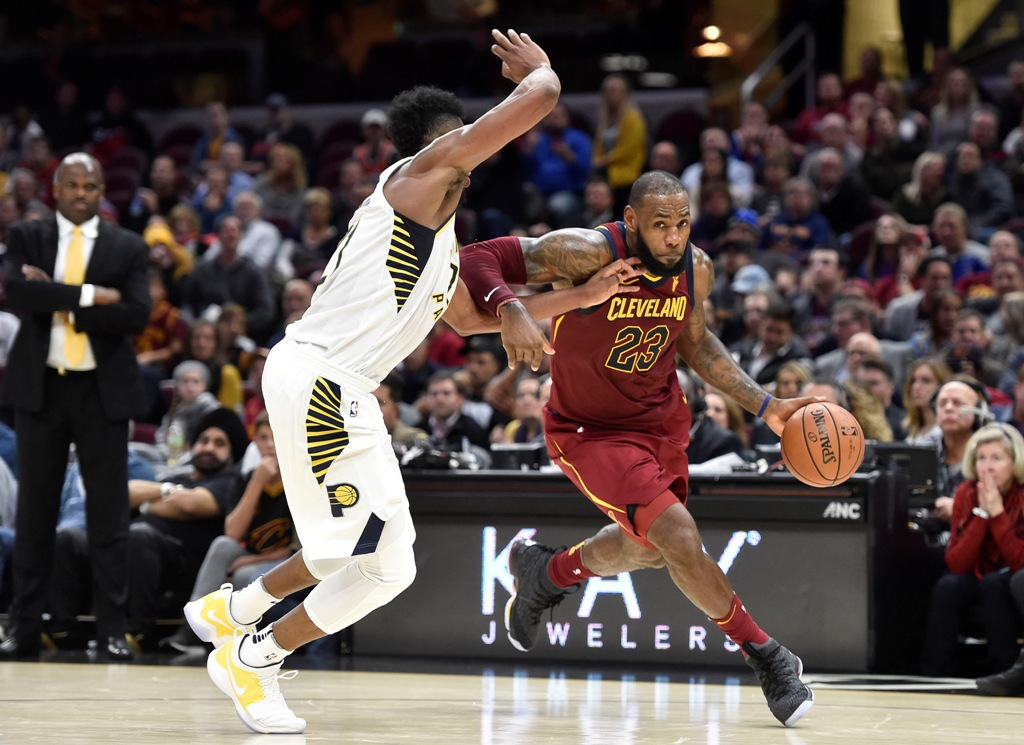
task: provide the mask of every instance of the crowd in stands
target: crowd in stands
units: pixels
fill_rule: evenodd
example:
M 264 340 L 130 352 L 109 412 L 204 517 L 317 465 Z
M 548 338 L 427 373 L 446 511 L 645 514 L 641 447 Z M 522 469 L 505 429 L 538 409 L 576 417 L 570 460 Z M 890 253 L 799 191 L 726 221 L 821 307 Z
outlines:
M 734 127 L 707 126 L 694 143 L 653 139 L 626 77 L 614 73 L 604 80 L 596 113 L 557 106 L 540 126 L 475 170 L 456 228 L 463 243 L 510 234 L 529 235 L 620 219 L 632 181 L 648 167 L 678 174 L 690 194 L 692 242 L 713 258 L 717 279 L 704 311 L 709 325 L 754 379 L 780 397 L 820 392 L 854 410 L 869 438 L 932 444 L 939 450 L 947 521 L 966 440 L 976 427 L 973 416 L 956 422 L 937 414 L 935 393 L 950 378 L 967 378 L 981 385 L 990 417 L 1024 431 L 1024 125 L 1024 60 L 1009 65 L 1006 93 L 997 99 L 979 88 L 968 70 L 951 63 L 939 81 L 917 87 L 875 74 L 870 85 L 822 74 L 815 101 L 792 121 L 775 121 L 775 114 L 758 101 L 746 102 Z M 318 141 L 280 93 L 266 98 L 266 128 L 244 133 L 231 125 L 231 110 L 220 101 L 206 104 L 206 129 L 191 141 L 153 141 L 115 85 L 102 111 L 78 124 L 18 111 L 0 131 L 0 245 L 8 224 L 51 215 L 50 183 L 61 153 L 85 148 L 105 165 L 107 192 L 101 216 L 140 233 L 150 248 L 151 318 L 135 346 L 149 391 L 149 412 L 135 424 L 135 442 L 154 459 L 159 479 L 181 471 L 184 485 L 200 478 L 189 471 L 203 420 L 227 409 L 245 428 L 238 459 L 265 423 L 259 379 L 268 350 L 303 311 L 351 216 L 395 157 L 384 109 L 368 108 L 351 139 Z M 381 385 L 377 396 L 402 455 L 420 446 L 470 453 L 485 467 L 495 443 L 541 443 L 540 411 L 551 382 L 541 373 L 509 371 L 500 341 L 485 335 L 464 340 L 442 323 Z M 745 448 L 779 442 L 777 436 L 719 392 L 706 389 L 701 415 Z M 264 442 L 249 455 L 248 470 L 261 478 L 260 491 L 228 486 L 212 507 L 218 520 L 238 514 L 240 496 L 249 517 L 258 495 L 273 498 L 273 444 Z M 251 565 L 238 548 L 248 528 L 234 526 L 215 567 Z M 18 321 L 0 309 L 0 352 L 8 347 Z M 191 556 L 186 597 L 204 559 L 204 553 Z M 0 508 L 0 561 L 9 518 Z M 681 153 L 696 149 L 694 162 L 682 162 Z M 195 592 L 218 581 L 204 575 Z M 147 497 L 131 497 L 144 510 Z

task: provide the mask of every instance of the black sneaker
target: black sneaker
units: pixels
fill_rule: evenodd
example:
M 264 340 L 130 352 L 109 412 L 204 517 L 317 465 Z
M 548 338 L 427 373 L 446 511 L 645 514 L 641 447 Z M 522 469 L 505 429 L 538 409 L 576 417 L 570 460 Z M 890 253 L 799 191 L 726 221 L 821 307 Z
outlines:
M 1011 667 L 1004 672 L 976 679 L 977 690 L 984 695 L 995 696 L 1006 696 L 1019 697 L 1024 696 L 1024 653 Z
M 772 714 L 786 727 L 792 726 L 810 710 L 814 701 L 814 692 L 799 680 L 803 670 L 802 660 L 772 638 L 763 644 L 747 643 L 741 646 L 747 655 L 746 661 L 756 674 Z
M 194 656 L 204 655 L 208 655 L 210 648 L 202 642 L 189 626 L 188 623 L 184 623 L 173 635 L 161 639 L 158 645 L 161 649 L 172 649 L 182 654 Z
M 552 582 L 548 573 L 548 565 L 552 557 L 558 553 L 556 549 L 528 540 L 519 540 L 512 545 L 509 552 L 509 568 L 514 580 L 514 591 L 505 608 L 505 623 L 509 639 L 513 646 L 523 652 L 529 651 L 535 644 L 542 614 L 546 609 L 555 607 L 572 588 L 559 588 Z

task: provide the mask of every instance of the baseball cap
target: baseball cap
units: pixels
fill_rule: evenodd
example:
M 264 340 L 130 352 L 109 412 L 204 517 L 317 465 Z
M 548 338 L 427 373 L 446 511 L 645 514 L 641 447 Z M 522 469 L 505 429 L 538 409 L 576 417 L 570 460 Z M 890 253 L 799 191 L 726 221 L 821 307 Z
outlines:
M 361 118 L 361 125 L 364 126 L 377 125 L 382 127 L 386 127 L 388 123 L 388 119 L 387 114 L 381 109 L 377 108 L 373 108 L 366 111 Z
M 289 99 L 284 94 L 277 92 L 269 94 L 265 100 L 265 105 L 267 108 L 276 109 L 285 108 L 289 106 Z
M 739 294 L 748 294 L 758 287 L 765 284 L 771 285 L 772 281 L 771 277 L 765 268 L 757 264 L 749 264 L 740 268 L 735 275 L 731 287 L 733 291 Z
M 760 226 L 757 212 L 744 208 L 736 211 L 728 222 L 728 228 L 743 228 L 747 229 L 756 237 L 760 237 Z

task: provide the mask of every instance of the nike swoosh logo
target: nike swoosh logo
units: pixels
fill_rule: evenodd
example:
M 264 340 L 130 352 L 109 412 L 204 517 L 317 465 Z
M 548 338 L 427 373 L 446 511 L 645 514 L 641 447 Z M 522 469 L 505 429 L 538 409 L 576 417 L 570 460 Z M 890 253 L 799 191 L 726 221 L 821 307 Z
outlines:
M 228 674 L 229 682 L 236 696 L 241 700 L 246 693 L 247 689 L 246 685 L 239 686 L 235 676 L 234 667 L 231 663 L 229 644 L 221 648 L 226 651 L 225 660 L 225 664 Z
M 224 627 L 229 627 L 230 625 L 224 616 L 218 614 L 218 609 L 213 608 L 203 611 L 202 617 L 219 630 Z
M 486 294 L 483 298 L 484 302 L 488 302 L 491 296 L 499 289 L 500 289 L 500 286 L 496 286 Z

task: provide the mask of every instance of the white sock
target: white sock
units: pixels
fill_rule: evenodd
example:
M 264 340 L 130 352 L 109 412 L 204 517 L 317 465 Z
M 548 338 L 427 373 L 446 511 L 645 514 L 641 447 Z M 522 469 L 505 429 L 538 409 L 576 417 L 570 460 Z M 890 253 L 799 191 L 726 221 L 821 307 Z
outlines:
M 246 665 L 251 667 L 262 668 L 280 665 L 285 657 L 290 653 L 282 648 L 276 641 L 273 634 L 273 623 L 264 629 L 250 636 L 243 637 L 239 648 L 239 658 Z
M 266 591 L 261 575 L 255 579 L 243 588 L 232 593 L 230 598 L 229 609 L 234 620 L 243 625 L 255 624 L 262 616 L 268 610 L 275 604 L 279 603 L 281 599 L 275 597 Z

